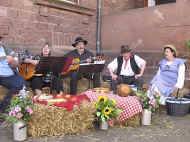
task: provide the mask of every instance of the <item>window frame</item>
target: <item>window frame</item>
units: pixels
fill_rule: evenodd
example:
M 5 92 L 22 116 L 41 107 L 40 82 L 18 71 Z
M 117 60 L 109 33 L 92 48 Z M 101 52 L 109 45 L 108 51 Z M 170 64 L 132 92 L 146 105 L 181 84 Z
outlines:
M 80 4 L 80 0 L 57 0 L 59 1 L 63 1 L 71 4 L 75 4 L 79 5 Z

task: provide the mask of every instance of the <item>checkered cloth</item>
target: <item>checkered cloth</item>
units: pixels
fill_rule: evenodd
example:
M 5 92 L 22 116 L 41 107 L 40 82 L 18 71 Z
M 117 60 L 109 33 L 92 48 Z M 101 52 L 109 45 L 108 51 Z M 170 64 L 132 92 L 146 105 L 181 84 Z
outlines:
M 117 103 L 117 107 L 123 110 L 122 111 L 122 112 L 119 117 L 120 122 L 126 121 L 128 119 L 141 112 L 142 112 L 142 107 L 136 96 L 121 97 L 117 95 L 113 94 L 109 93 L 111 94 L 99 94 L 91 90 L 89 90 L 83 93 L 89 98 L 91 102 L 97 101 L 98 100 L 98 96 L 106 96 L 111 99 L 114 99 Z

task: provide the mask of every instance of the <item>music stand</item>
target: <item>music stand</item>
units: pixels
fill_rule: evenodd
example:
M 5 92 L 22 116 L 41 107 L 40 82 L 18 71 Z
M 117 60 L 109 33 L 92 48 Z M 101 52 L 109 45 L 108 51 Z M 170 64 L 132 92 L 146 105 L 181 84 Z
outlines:
M 90 63 L 86 64 L 81 64 L 79 68 L 79 72 L 82 73 L 88 73 L 86 72 L 91 73 L 98 73 L 102 72 L 102 71 L 104 68 L 105 64 L 97 64 L 93 63 L 89 64 Z
M 66 58 L 64 57 L 56 57 L 52 56 L 50 57 L 40 57 L 40 59 L 39 63 L 36 68 L 36 73 L 42 74 L 46 74 L 50 72 L 51 72 L 55 75 L 56 75 L 60 74 L 64 65 Z
M 98 74 L 99 74 L 98 77 L 99 82 L 100 80 L 100 74 L 104 68 L 105 64 L 98 64 L 92 63 L 88 63 L 86 64 L 81 64 L 78 71 L 80 73 L 91 73 L 92 75 L 92 80 L 94 77 L 95 73 Z M 92 87 L 89 79 L 89 88 L 91 88 Z
M 49 84 L 50 86 L 50 91 L 52 94 L 52 86 L 53 76 L 55 76 L 59 77 L 60 74 L 64 65 L 65 61 L 66 58 L 64 57 L 56 57 L 50 56 L 52 57 L 40 57 L 40 59 L 39 63 L 36 67 L 36 74 L 43 74 L 45 75 L 50 74 L 50 78 L 49 76 L 47 80 L 50 82 L 46 82 L 44 81 L 45 84 Z M 46 80 L 45 78 L 44 80 Z

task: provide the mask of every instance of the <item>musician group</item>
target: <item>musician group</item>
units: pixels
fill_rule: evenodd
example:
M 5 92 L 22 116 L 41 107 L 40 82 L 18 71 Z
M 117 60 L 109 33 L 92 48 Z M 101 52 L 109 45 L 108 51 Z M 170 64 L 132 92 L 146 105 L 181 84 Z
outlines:
M 26 80 L 19 74 L 18 67 L 23 63 L 32 65 L 37 68 L 39 64 L 41 57 L 51 57 L 51 51 L 48 43 L 45 43 L 41 50 L 41 54 L 35 58 L 24 58 L 20 59 L 14 51 L 4 46 L 3 41 L 3 37 L 0 37 L 0 85 L 4 86 L 9 90 L 7 94 L 4 98 L 0 103 L 0 112 L 3 112 L 9 104 L 11 99 L 13 95 L 27 85 L 27 82 L 30 82 L 30 86 L 37 96 L 42 93 L 42 88 L 47 85 L 50 85 L 51 90 L 53 90 L 57 93 L 63 93 L 63 82 L 62 73 L 58 74 L 52 74 L 51 72 L 44 74 L 37 73 L 32 75 L 32 77 Z M 177 90 L 183 88 L 184 84 L 185 76 L 185 60 L 177 58 L 177 52 L 176 48 L 172 45 L 165 45 L 163 48 L 164 58 L 159 62 L 158 66 L 158 70 L 152 81 L 149 84 L 148 96 L 153 99 L 155 92 L 161 96 L 160 104 L 165 104 L 165 99 Z M 115 94 L 116 92 L 117 85 L 122 83 L 135 86 L 138 88 L 142 88 L 143 82 L 142 77 L 144 73 L 146 65 L 146 61 L 138 55 L 134 54 L 131 48 L 127 45 L 121 45 L 120 55 L 110 62 L 107 67 L 111 78 L 110 88 L 111 88 Z M 78 65 L 82 62 L 91 63 L 94 61 L 94 54 L 85 48 L 89 42 L 81 37 L 77 37 L 72 45 L 75 49 L 63 56 L 67 58 L 71 58 L 73 59 L 78 58 L 79 60 Z M 72 70 L 66 75 L 70 77 L 70 95 L 77 95 L 77 86 L 78 80 L 84 77 L 88 79 L 93 80 L 93 87 L 101 87 L 100 73 L 96 72 L 88 72 L 82 73 L 77 70 Z M 73 64 L 70 65 L 73 66 Z

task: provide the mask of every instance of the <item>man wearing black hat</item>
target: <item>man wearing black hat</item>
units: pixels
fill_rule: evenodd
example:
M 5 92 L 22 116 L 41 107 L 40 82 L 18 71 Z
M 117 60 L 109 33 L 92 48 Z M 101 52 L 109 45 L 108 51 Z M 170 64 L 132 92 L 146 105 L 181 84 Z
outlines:
M 88 50 L 85 48 L 88 42 L 88 41 L 82 38 L 82 37 L 78 37 L 74 40 L 76 41 L 71 45 L 76 48 L 77 49 L 75 49 L 67 54 L 66 57 L 79 58 L 79 60 L 84 62 L 85 61 L 87 63 L 91 63 L 92 61 L 92 57 L 94 57 L 93 53 Z M 93 79 L 93 85 L 94 87 L 98 87 L 100 86 L 100 82 L 99 75 L 98 73 L 92 73 L 94 74 L 88 73 L 80 73 L 76 71 L 75 71 L 70 74 L 71 79 L 70 84 L 70 94 L 75 95 L 77 92 L 77 83 L 80 78 L 83 77 L 90 79 Z
M 120 56 L 116 58 L 110 63 L 108 64 L 108 68 L 111 76 L 112 78 L 111 87 L 114 92 L 116 92 L 116 86 L 121 83 L 127 84 L 130 85 L 134 85 L 139 88 L 140 87 L 142 86 L 142 82 L 140 79 L 144 72 L 145 67 L 146 65 L 146 61 L 138 56 L 132 54 L 132 49 L 127 45 L 122 45 L 121 48 L 121 56 Z

